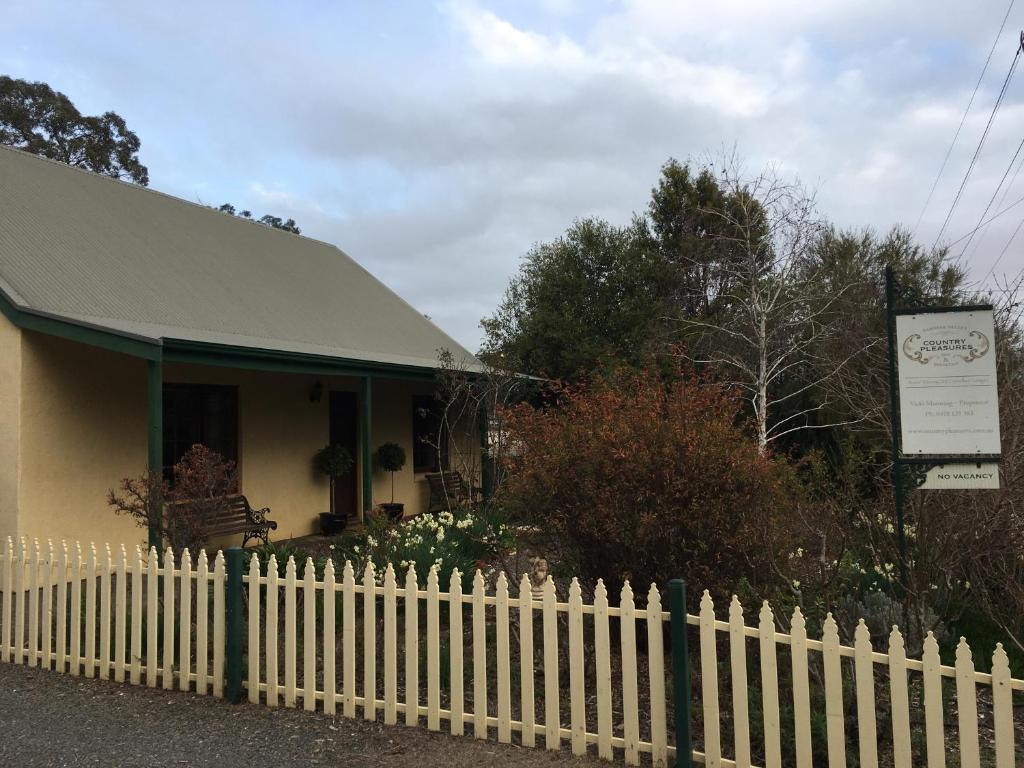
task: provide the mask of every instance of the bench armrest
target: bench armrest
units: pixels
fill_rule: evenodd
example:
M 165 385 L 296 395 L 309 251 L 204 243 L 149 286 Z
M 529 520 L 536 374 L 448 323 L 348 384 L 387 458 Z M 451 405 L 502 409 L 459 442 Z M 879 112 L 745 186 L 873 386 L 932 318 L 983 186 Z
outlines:
M 275 530 L 277 526 L 276 522 L 266 520 L 271 510 L 268 506 L 257 510 L 250 509 L 250 516 L 252 523 L 260 526 L 267 525 Z

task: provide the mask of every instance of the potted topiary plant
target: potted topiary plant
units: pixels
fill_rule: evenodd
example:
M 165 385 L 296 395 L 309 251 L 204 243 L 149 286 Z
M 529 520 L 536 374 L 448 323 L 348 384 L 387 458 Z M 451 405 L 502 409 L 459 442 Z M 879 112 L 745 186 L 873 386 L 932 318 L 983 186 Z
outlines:
M 335 488 L 337 479 L 347 474 L 352 468 L 354 462 L 350 452 L 342 445 L 338 443 L 333 443 L 318 451 L 314 456 L 314 467 L 317 472 L 328 476 L 330 483 L 330 512 L 319 514 L 321 533 L 326 536 L 332 536 L 340 533 L 344 530 L 347 520 L 346 515 L 337 513 L 335 505 Z
M 390 503 L 386 503 L 379 505 L 387 514 L 390 520 L 396 522 L 402 519 L 404 512 L 404 504 L 394 502 L 394 473 L 401 470 L 404 466 L 406 461 L 406 455 L 404 449 L 396 443 L 391 442 L 380 445 L 376 455 L 378 468 L 391 473 L 392 487 L 392 498 Z

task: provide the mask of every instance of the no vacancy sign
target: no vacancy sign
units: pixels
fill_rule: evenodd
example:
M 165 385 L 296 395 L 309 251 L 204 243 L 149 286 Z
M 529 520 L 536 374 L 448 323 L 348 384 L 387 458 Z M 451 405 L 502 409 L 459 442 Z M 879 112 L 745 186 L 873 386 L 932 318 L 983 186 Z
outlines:
M 897 315 L 896 326 L 901 425 L 901 452 L 904 457 L 945 456 L 949 457 L 994 456 L 1001 453 L 993 314 L 991 309 L 971 309 L 960 311 L 935 311 Z

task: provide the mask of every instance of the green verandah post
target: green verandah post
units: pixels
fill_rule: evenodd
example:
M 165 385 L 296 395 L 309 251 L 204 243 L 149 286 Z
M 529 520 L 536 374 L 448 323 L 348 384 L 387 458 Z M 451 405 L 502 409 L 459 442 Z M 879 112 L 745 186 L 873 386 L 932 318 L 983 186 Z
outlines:
M 372 378 L 365 375 L 362 379 L 361 439 L 362 498 L 360 514 L 359 518 L 361 522 L 366 519 L 373 508 L 372 461 L 372 450 L 371 446 L 372 434 Z
M 671 654 L 673 677 L 673 691 L 676 746 L 676 768 L 693 768 L 693 751 L 690 727 L 691 721 L 691 698 L 687 632 L 686 587 L 684 579 L 673 579 L 668 584 L 670 602 Z
M 244 558 L 244 549 L 237 547 L 231 547 L 226 550 L 226 583 L 225 594 L 226 610 L 225 633 L 225 698 L 231 703 L 239 703 L 242 699 L 242 675 L 243 665 L 242 656 L 244 628 L 243 582 Z
M 151 477 L 160 477 L 163 472 L 163 434 L 162 411 L 162 364 L 160 360 L 147 360 L 147 439 L 148 469 Z M 151 523 L 148 532 L 148 545 L 160 551 L 163 547 L 158 528 Z M 156 515 L 155 509 L 151 514 Z

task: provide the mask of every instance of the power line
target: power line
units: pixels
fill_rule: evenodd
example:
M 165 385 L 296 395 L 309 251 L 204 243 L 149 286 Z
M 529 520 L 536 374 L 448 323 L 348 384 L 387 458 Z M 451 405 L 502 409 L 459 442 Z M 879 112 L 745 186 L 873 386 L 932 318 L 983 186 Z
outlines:
M 1022 32 L 1020 41 L 998 96 L 980 139 L 953 201 L 941 227 L 933 243 L 933 248 L 937 245 L 942 236 L 959 201 L 987 138 L 995 118 L 1000 108 L 1009 84 L 1015 72 L 1024 43 L 1024 32 Z
M 988 279 L 988 277 L 992 275 L 1000 262 L 1005 255 L 1024 224 L 1024 216 L 1022 218 L 1006 243 L 996 260 L 995 260 L 983 279 L 982 282 Z
M 1014 166 L 1024 147 L 1024 138 L 1022 138 L 1000 181 L 985 207 L 979 219 L 979 224 L 972 232 L 960 253 L 960 258 L 962 258 L 974 237 L 974 234 L 980 229 L 985 218 Z M 1024 36 L 1021 41 L 1024 42 Z
M 1004 202 L 1015 184 L 1020 172 L 1024 166 L 1024 154 L 1021 154 L 1020 160 L 1018 161 L 1010 180 L 1004 187 L 996 208 L 1002 212 L 1009 209 L 1003 209 Z M 989 233 L 988 223 L 992 221 L 991 217 L 984 224 L 972 230 L 968 235 L 975 232 L 980 232 L 980 237 L 974 241 L 974 246 L 971 254 L 967 256 L 967 261 L 972 261 L 983 245 Z
M 971 230 L 955 240 L 947 244 L 947 247 L 952 247 L 967 239 L 981 228 L 986 226 L 996 219 L 1000 217 L 1022 203 L 1024 203 L 1024 196 L 1018 199 Z
M 929 205 L 950 157 L 952 151 L 957 141 L 986 72 L 1014 4 L 1016 0 L 1011 0 L 1008 8 L 993 42 L 980 75 L 959 123 L 953 138 L 946 152 L 943 160 L 920 213 L 912 234 L 916 234 L 925 213 Z

